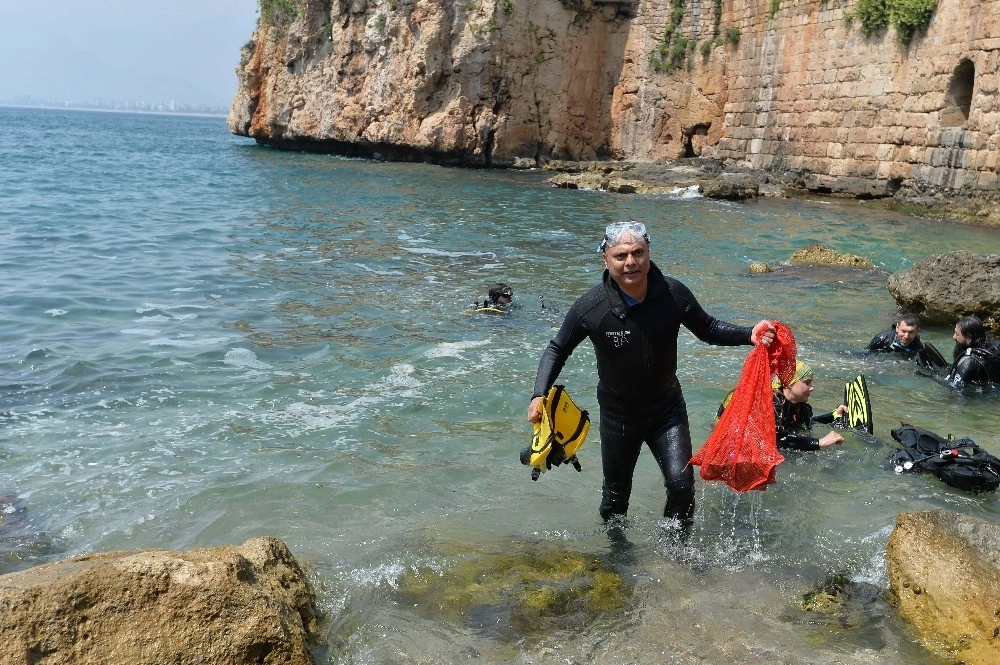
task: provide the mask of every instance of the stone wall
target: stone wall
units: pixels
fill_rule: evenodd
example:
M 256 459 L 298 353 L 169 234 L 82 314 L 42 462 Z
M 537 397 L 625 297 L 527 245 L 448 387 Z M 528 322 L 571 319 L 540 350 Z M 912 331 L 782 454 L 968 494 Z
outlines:
M 679 10 L 665 0 L 293 0 L 297 10 L 263 19 L 241 57 L 238 89 L 229 118 L 231 131 L 279 147 L 486 166 L 536 165 L 554 159 L 583 160 L 606 159 L 657 162 L 692 156 L 718 158 L 731 165 L 801 174 L 811 189 L 874 197 L 905 193 L 911 198 L 945 196 L 993 197 L 997 192 L 998 58 L 1000 51 L 1000 0 L 941 0 L 926 33 L 919 33 L 907 47 L 897 43 L 893 29 L 865 38 L 857 21 L 849 21 L 855 0 L 686 0 Z M 664 27 L 678 18 L 679 23 L 668 41 Z
M 998 58 L 1000 51 L 1000 2 L 941 0 L 926 35 L 918 35 L 909 46 L 897 44 L 893 30 L 866 39 L 857 23 L 844 21 L 855 3 L 784 2 L 773 20 L 768 18 L 768 0 L 736 0 L 726 5 L 743 35 L 730 66 L 728 98 L 723 106 L 723 133 L 713 152 L 719 157 L 744 161 L 756 168 L 798 169 L 823 176 L 864 178 L 879 181 L 872 193 L 891 193 L 899 187 L 992 192 L 997 189 L 997 140 L 1000 117 Z

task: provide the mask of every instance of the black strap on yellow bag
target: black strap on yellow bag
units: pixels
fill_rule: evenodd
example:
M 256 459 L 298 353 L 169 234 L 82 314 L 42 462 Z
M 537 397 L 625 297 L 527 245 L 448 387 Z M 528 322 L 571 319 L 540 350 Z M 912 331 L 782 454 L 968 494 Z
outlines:
M 554 385 L 542 400 L 542 420 L 535 424 L 530 447 L 523 449 L 520 456 L 521 463 L 532 467 L 532 480 L 537 480 L 542 473 L 554 466 L 558 466 L 564 463 L 572 464 L 577 471 L 582 471 L 576 452 L 584 442 L 589 431 L 590 423 L 589 413 L 577 407 L 562 385 Z

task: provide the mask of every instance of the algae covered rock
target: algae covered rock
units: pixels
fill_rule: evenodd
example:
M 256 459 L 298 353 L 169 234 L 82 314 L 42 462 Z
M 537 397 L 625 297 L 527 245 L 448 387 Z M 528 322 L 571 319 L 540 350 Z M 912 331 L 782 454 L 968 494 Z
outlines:
M 868 259 L 855 255 L 837 252 L 820 244 L 811 244 L 791 254 L 788 262 L 792 264 L 805 265 L 841 266 L 856 268 L 874 268 L 874 264 Z
M 445 570 L 437 570 L 429 566 L 413 569 L 399 580 L 395 592 L 400 600 L 428 619 L 454 622 L 503 638 L 538 636 L 553 629 L 577 629 L 605 614 L 623 612 L 631 603 L 631 590 L 619 574 L 593 555 L 544 546 L 531 546 L 527 550 L 514 553 L 472 553 L 454 566 Z

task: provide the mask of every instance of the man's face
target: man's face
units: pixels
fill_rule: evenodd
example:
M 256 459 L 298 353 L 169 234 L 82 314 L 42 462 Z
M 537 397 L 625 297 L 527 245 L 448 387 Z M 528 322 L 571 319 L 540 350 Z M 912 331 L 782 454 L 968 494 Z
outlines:
M 959 344 L 965 346 L 970 346 L 972 342 L 971 338 L 964 335 L 958 325 L 956 325 L 954 330 L 953 339 Z
M 619 243 L 606 249 L 604 256 L 605 265 L 611 276 L 620 287 L 626 290 L 633 287 L 640 287 L 645 285 L 648 275 L 650 264 L 648 245 L 643 239 L 637 239 L 633 236 L 627 236 Z
M 910 325 L 904 322 L 899 322 L 896 327 L 896 340 L 903 346 L 909 346 L 915 339 L 919 331 L 919 326 L 914 325 Z

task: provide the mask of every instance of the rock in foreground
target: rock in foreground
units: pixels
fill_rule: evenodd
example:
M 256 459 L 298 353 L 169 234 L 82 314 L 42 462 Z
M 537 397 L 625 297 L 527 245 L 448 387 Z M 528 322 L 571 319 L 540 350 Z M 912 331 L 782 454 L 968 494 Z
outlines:
M 313 665 L 309 645 L 318 629 L 314 592 L 286 546 L 276 538 L 261 537 L 249 540 L 239 547 L 229 546 L 183 552 L 162 551 L 112 552 L 57 562 L 0 577 L 0 663 L 31 663 L 87 665 L 101 663 L 196 665 L 214 663 L 231 665 L 256 664 Z
M 926 647 L 944 656 L 967 665 L 993 665 L 1000 662 L 1000 526 L 948 511 L 933 511 L 916 513 L 901 513 L 889 540 L 886 554 L 891 590 L 904 617 L 916 627 Z

